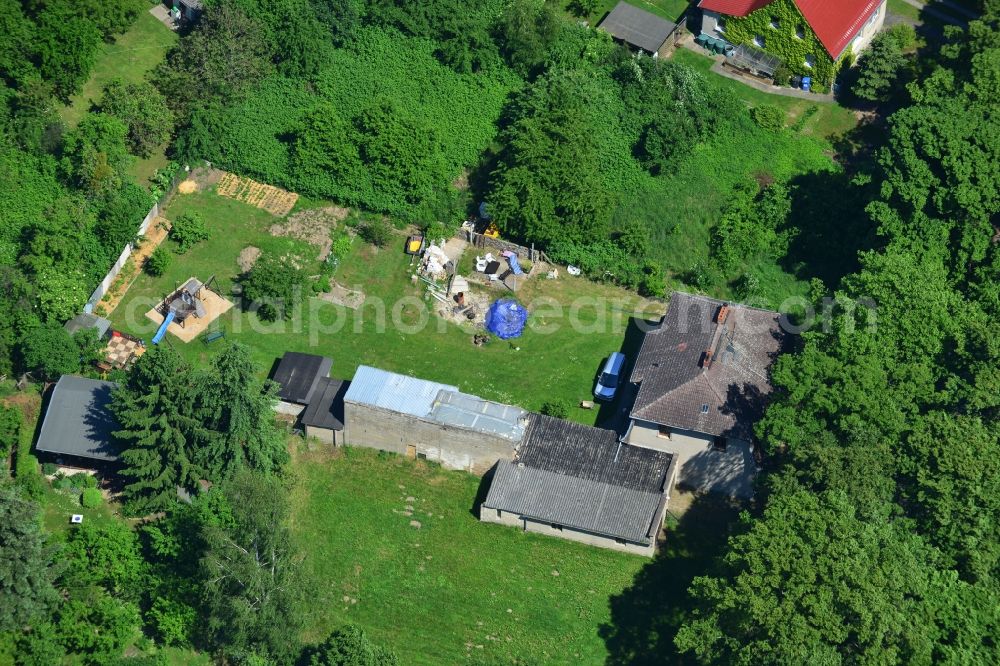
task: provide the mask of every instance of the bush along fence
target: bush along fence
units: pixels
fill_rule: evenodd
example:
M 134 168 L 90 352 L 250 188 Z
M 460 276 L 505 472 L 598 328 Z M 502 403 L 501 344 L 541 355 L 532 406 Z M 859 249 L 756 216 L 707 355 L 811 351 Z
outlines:
M 135 241 L 125 245 L 119 257 L 91 295 L 84 308 L 85 312 L 92 313 L 97 304 L 101 301 L 125 265 L 135 248 Z M 138 227 L 135 238 L 145 235 L 150 226 L 160 213 L 167 205 L 174 194 L 180 182 L 187 174 L 182 171 L 170 178 L 170 182 L 163 193 L 150 209 Z

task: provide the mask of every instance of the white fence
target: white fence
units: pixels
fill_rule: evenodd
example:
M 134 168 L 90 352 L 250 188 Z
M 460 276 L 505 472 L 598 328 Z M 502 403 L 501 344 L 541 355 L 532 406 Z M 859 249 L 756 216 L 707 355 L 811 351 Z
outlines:
M 85 312 L 92 313 L 96 305 L 104 296 L 134 250 L 134 242 L 129 242 L 125 247 L 117 260 L 89 298 L 84 308 Z M 161 210 L 167 203 L 174 193 L 179 179 L 175 177 L 168 190 L 151 208 L 139 226 L 135 237 L 144 235 L 154 220 L 158 217 Z
M 118 259 L 91 295 L 84 308 L 84 312 L 91 313 L 96 305 L 104 296 L 132 253 L 135 243 L 129 243 L 124 248 Z M 160 205 L 157 201 L 144 218 L 137 231 L 137 236 L 144 235 L 152 222 L 159 215 Z

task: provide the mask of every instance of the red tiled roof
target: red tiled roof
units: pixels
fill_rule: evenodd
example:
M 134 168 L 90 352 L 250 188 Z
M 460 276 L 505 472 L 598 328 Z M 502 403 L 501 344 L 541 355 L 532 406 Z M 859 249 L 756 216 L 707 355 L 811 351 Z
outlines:
M 884 0 L 793 0 L 804 18 L 830 55 L 835 58 L 843 52 L 853 37 Z M 742 17 L 769 4 L 773 0 L 700 0 L 698 7 L 726 15 Z
M 806 20 L 830 55 L 836 59 L 848 45 L 853 37 L 881 4 L 883 0 L 838 0 L 834 2 L 827 0 L 795 0 L 796 4 Z
M 703 9 L 720 13 L 725 15 L 742 17 L 746 16 L 752 12 L 769 4 L 773 0 L 701 0 L 698 6 Z

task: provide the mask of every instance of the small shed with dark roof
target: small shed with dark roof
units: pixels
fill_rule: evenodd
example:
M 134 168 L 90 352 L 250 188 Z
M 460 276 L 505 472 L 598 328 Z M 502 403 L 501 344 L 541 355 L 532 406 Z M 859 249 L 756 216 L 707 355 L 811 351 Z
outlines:
M 113 391 L 116 387 L 115 383 L 64 374 L 53 388 L 35 447 L 37 451 L 50 454 L 70 465 L 86 467 L 117 462 L 119 450 L 112 434 L 120 428 L 110 409 Z
M 351 382 L 325 377 L 320 379 L 314 392 L 311 400 L 301 415 L 300 422 L 304 427 L 306 436 L 316 438 L 329 444 L 334 445 L 343 444 L 342 437 L 344 426 L 344 396 Z
M 279 386 L 278 396 L 281 401 L 291 408 L 280 411 L 299 413 L 303 407 L 310 403 L 321 379 L 328 377 L 333 363 L 332 359 L 324 356 L 294 352 L 286 352 L 281 359 L 272 377 Z
M 557 536 L 593 545 L 645 555 L 653 554 L 676 470 L 675 459 L 671 454 L 621 443 L 615 432 L 534 414 L 514 462 L 502 460 L 496 466 L 489 490 L 480 511 L 480 520 L 518 527 L 528 531 Z
M 102 340 L 110 336 L 111 322 L 107 319 L 91 313 L 81 313 L 71 319 L 65 323 L 64 328 L 71 336 L 82 330 L 94 330 L 98 340 Z
M 607 32 L 615 39 L 655 57 L 665 55 L 677 27 L 674 23 L 621 0 L 597 27 Z

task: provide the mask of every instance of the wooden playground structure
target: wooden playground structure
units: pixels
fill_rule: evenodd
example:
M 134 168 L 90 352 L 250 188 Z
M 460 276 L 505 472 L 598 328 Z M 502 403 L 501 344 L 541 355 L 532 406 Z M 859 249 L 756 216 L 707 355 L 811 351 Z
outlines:
M 210 288 L 216 283 L 213 275 L 206 283 L 202 283 L 194 277 L 189 278 L 184 284 L 166 296 L 160 304 L 146 313 L 146 317 L 155 322 L 159 327 L 152 340 L 152 344 L 158 344 L 168 332 L 185 343 L 193 340 L 206 331 L 216 319 L 233 307 L 233 303 Z

